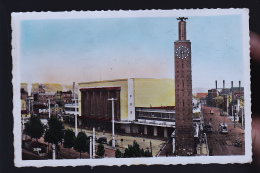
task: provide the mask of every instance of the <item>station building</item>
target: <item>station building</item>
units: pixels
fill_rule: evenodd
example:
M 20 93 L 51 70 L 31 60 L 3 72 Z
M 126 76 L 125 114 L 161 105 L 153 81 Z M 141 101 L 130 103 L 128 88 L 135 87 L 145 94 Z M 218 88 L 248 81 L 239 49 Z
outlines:
M 175 83 L 174 79 L 158 79 L 136 78 L 132 78 L 128 79 L 121 79 L 101 81 L 91 82 L 83 82 L 78 84 L 79 88 L 79 125 L 90 127 L 95 127 L 100 130 L 111 130 L 112 126 L 111 120 L 112 118 L 112 101 L 108 100 L 110 98 L 114 98 L 118 99 L 114 103 L 115 131 L 123 133 L 135 133 L 147 135 L 166 137 L 172 134 L 175 127 Z

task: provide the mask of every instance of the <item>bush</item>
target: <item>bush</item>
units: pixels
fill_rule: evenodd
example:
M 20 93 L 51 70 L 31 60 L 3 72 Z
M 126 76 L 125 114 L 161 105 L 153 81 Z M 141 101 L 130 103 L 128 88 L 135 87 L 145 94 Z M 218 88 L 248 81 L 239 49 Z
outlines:
M 139 144 L 135 141 L 134 140 L 133 145 L 129 145 L 128 148 L 125 149 L 124 157 L 128 158 L 131 157 L 152 157 L 152 153 L 151 152 L 147 150 L 147 151 L 142 150 L 144 149 L 140 149 Z
M 87 139 L 87 134 L 86 136 L 85 132 L 79 132 L 78 135 L 75 140 L 74 145 L 74 149 L 79 152 L 80 152 L 80 159 L 81 157 L 81 153 L 84 152 L 82 153 L 87 152 L 89 152 L 89 141 Z
M 120 150 L 118 148 L 115 153 L 115 157 L 117 158 L 121 158 L 122 156 L 122 154 Z
M 104 156 L 105 152 L 104 145 L 100 143 L 98 146 L 97 155 L 102 158 Z

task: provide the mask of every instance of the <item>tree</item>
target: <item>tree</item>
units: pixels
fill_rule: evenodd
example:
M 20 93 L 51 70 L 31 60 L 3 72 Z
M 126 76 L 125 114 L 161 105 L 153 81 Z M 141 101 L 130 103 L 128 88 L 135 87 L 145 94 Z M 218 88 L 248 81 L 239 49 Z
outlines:
M 75 133 L 72 131 L 74 130 L 68 129 L 65 131 L 64 142 L 63 144 L 64 148 L 68 148 L 68 152 L 70 156 L 69 149 L 73 147 L 75 139 Z
M 115 153 L 115 157 L 117 158 L 121 158 L 122 156 L 122 154 L 120 150 L 118 148 Z
M 124 157 L 128 157 L 126 158 L 131 157 L 152 157 L 152 155 L 150 151 L 144 151 L 142 148 L 141 150 L 139 144 L 135 141 L 134 140 L 133 145 L 129 145 L 128 148 L 125 149 Z
M 47 142 L 51 143 L 57 146 L 57 147 L 59 150 L 58 142 L 61 142 L 63 137 L 63 130 L 64 128 L 62 122 L 60 120 L 53 116 L 51 116 L 51 117 L 48 121 L 48 128 L 46 132 L 45 133 L 44 137 L 44 141 Z M 57 150 L 56 150 L 57 153 L 59 151 Z
M 101 142 L 98 146 L 97 153 L 98 156 L 102 158 L 104 156 L 105 152 L 104 146 Z
M 24 132 L 32 138 L 35 138 L 38 144 L 38 139 L 42 136 L 44 132 L 44 128 L 43 124 L 42 124 L 40 119 L 36 116 L 32 115 L 30 118 L 29 122 L 25 124 L 25 127 Z
M 89 141 L 87 139 L 87 134 L 86 136 L 85 132 L 79 132 L 77 137 L 75 139 L 74 145 L 74 149 L 79 152 L 80 152 L 80 159 L 81 157 L 81 152 L 89 152 Z

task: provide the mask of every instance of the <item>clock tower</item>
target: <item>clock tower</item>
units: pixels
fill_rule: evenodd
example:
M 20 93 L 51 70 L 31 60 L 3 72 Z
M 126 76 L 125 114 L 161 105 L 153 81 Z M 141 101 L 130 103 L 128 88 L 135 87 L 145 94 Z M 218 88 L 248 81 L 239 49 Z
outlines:
M 186 40 L 186 21 L 188 18 L 180 17 L 176 20 L 180 20 L 178 24 L 179 36 L 179 40 L 176 40 L 174 44 L 175 46 L 175 95 L 176 116 L 175 145 L 175 154 L 181 156 L 186 156 L 194 154 L 194 146 L 193 123 L 193 117 L 192 94 L 192 84 L 191 61 L 191 42 L 188 40 Z

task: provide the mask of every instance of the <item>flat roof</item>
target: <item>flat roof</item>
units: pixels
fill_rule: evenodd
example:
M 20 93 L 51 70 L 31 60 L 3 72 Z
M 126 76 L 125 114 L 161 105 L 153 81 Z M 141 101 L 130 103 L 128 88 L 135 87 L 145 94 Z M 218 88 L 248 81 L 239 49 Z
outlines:
M 82 82 L 78 83 L 78 85 L 85 84 L 99 83 L 109 82 L 118 81 L 126 81 L 129 79 L 115 79 L 113 80 L 106 80 L 98 81 L 86 82 Z

